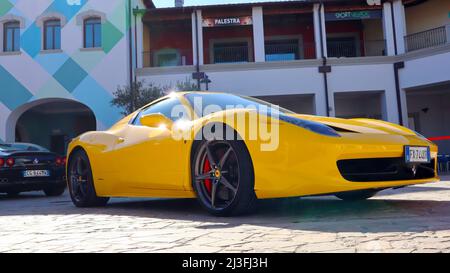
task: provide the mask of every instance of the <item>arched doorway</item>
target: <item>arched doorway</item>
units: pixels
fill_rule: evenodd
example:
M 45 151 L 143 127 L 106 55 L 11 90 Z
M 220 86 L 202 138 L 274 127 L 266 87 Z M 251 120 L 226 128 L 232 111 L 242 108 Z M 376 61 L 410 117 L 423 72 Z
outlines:
M 25 105 L 15 116 L 16 120 L 14 130 L 15 134 L 14 141 L 38 144 L 58 154 L 66 154 L 67 145 L 71 139 L 85 132 L 96 130 L 96 119 L 94 114 L 90 108 L 76 101 L 65 99 L 53 99 L 34 102 L 30 105 Z M 9 122 L 14 124 L 14 121 Z

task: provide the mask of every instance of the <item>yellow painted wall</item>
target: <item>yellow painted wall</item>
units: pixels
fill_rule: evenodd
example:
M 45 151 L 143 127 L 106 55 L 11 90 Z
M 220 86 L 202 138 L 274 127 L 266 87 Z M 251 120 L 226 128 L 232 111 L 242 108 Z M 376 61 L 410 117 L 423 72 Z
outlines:
M 407 27 L 407 34 L 417 33 L 418 32 L 450 24 L 449 11 L 450 13 L 450 0 L 428 0 L 427 2 L 411 7 L 405 8 L 405 12 Z

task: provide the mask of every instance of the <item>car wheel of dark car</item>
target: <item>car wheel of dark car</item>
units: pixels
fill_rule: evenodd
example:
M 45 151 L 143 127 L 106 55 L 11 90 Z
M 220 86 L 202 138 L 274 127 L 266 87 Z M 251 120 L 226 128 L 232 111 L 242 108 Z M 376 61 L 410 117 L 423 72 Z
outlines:
M 336 197 L 342 200 L 347 201 L 360 201 L 370 199 L 370 198 L 375 196 L 379 191 L 377 190 L 362 190 L 360 191 L 356 191 L 339 193 L 335 194 Z
M 14 198 L 19 196 L 21 192 L 17 191 L 9 191 L 8 190 L 7 195 L 9 198 Z
M 93 181 L 93 177 L 90 162 L 88 157 L 86 153 L 82 150 L 77 150 L 70 158 L 68 169 L 68 186 L 71 198 L 75 206 L 80 207 L 90 207 L 105 206 L 109 200 L 109 198 L 98 197 L 96 193 Z
M 47 196 L 52 197 L 61 196 L 65 191 L 66 187 L 65 183 L 64 185 L 56 186 L 49 188 L 47 188 L 43 190 L 46 195 Z
M 200 204 L 212 214 L 216 216 L 228 216 L 239 215 L 251 212 L 256 202 L 256 195 L 254 189 L 254 181 L 253 168 L 250 156 L 243 141 L 209 141 L 203 140 L 198 146 L 198 148 L 193 158 L 192 167 L 193 187 L 197 195 Z

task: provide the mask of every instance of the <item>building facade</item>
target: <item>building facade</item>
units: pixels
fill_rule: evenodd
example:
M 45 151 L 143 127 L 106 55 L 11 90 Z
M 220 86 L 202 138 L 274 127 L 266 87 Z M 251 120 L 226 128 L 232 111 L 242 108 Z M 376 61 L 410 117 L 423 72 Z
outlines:
M 37 1 L 17 0 L 0 0 L 0 36 L 2 49 L 0 55 L 0 141 L 24 141 L 38 143 L 57 151 L 62 150 L 66 140 L 86 130 L 105 129 L 120 118 L 120 109 L 111 106 L 112 94 L 116 89 L 136 80 L 163 86 L 174 86 L 179 82 L 191 81 L 204 90 L 222 91 L 258 97 L 302 113 L 343 117 L 371 117 L 402 124 L 418 131 L 429 137 L 450 136 L 450 6 L 449 0 L 407 0 L 377 1 L 356 0 L 328 1 L 279 1 L 259 3 L 186 7 L 180 2 L 175 8 L 156 8 L 150 0 L 41 0 Z M 441 151 L 450 155 L 450 141 L 438 141 Z
M 130 77 L 130 55 L 131 5 L 143 7 L 143 3 L 126 0 L 40 0 L 36 1 L 22 0 L 0 0 L 0 98 L 0 141 L 20 141 L 37 143 L 56 151 L 63 152 L 65 143 L 78 134 L 88 130 L 106 129 L 121 117 L 120 110 L 111 106 L 110 102 L 117 87 L 127 85 Z

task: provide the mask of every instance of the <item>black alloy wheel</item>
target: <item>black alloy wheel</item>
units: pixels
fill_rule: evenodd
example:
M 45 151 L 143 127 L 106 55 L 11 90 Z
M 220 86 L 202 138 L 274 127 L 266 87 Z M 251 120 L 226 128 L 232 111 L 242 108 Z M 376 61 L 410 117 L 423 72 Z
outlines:
M 70 157 L 70 161 L 68 167 L 68 186 L 71 198 L 75 206 L 80 207 L 91 207 L 102 206 L 106 205 L 109 200 L 109 198 L 98 197 L 95 190 L 92 173 L 91 166 L 88 157 L 84 151 L 78 150 Z
M 193 186 L 201 205 L 205 208 L 212 214 L 218 216 L 228 216 L 245 214 L 249 212 L 253 209 L 256 198 L 254 187 L 254 179 L 252 163 L 246 147 L 243 141 L 227 141 L 223 140 L 209 141 L 203 140 L 198 147 L 194 158 L 192 175 L 193 179 Z

